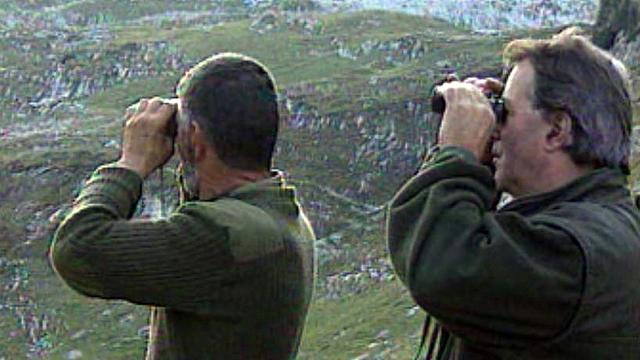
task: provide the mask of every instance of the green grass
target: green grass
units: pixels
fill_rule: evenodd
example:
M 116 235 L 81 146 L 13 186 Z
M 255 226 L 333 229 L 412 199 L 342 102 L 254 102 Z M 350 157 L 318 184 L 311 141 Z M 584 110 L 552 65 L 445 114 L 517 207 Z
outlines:
M 112 359 L 117 360 L 142 359 L 145 349 L 146 339 L 137 334 L 137 330 L 148 322 L 148 310 L 122 302 L 96 300 L 87 298 L 76 293 L 58 280 L 50 281 L 55 276 L 45 256 L 39 256 L 30 260 L 30 269 L 33 282 L 31 296 L 39 300 L 46 299 L 46 307 L 40 307 L 35 311 L 38 316 L 46 315 L 55 320 L 50 324 L 51 328 L 46 334 L 52 346 L 52 350 L 47 358 L 64 360 L 70 350 L 81 350 L 85 359 Z M 10 346 L 17 350 L 14 342 L 0 338 L 0 349 Z M 73 335 L 78 335 L 82 330 L 85 334 L 74 340 Z M 25 353 L 23 349 L 13 354 Z M 7 331 L 16 327 L 7 326 Z
M 397 282 L 391 282 L 376 286 L 363 293 L 334 301 L 321 300 L 313 303 L 311 309 L 300 351 L 300 359 L 314 359 L 339 360 L 350 359 L 367 352 L 376 351 L 368 348 L 370 343 L 375 342 L 376 336 L 385 330 L 389 332 L 390 341 L 399 348 L 392 353 L 395 359 L 410 359 L 414 355 L 419 343 L 419 336 L 424 315 L 420 312 L 412 317 L 407 316 L 407 311 L 414 306 L 405 289 Z
M 99 16 L 107 22 L 116 24 L 125 21 L 147 16 L 164 13 L 168 9 L 175 11 L 188 11 L 193 9 L 196 3 L 202 6 L 206 9 L 212 8 L 211 2 L 197 0 L 186 2 L 178 2 L 170 0 L 137 1 L 133 2 L 116 0 L 81 0 L 79 1 L 71 1 L 58 5 L 55 9 L 58 14 L 65 15 L 76 13 Z M 46 13 L 41 15 L 43 17 Z
M 407 315 L 408 310 L 414 306 L 403 287 L 396 281 L 376 285 L 362 293 L 337 300 L 320 300 L 312 303 L 300 350 L 300 359 L 342 360 L 352 358 L 366 352 L 374 352 L 380 349 L 368 347 L 382 331 L 388 331 L 388 346 L 396 346 L 394 358 L 407 359 L 414 354 L 419 342 L 419 336 L 424 315 L 420 312 L 412 316 Z M 75 293 L 59 281 L 49 281 L 54 275 L 45 256 L 30 260 L 31 277 L 36 281 L 33 287 L 38 290 L 30 294 L 36 299 L 46 299 L 46 306 L 36 311 L 38 316 L 47 315 L 58 320 L 51 323 L 51 331 L 45 333 L 53 347 L 47 359 L 65 359 L 69 351 L 80 350 L 87 359 L 139 359 L 143 357 L 146 340 L 136 332 L 147 323 L 148 310 L 121 302 L 89 299 Z M 0 349 L 6 353 L 23 354 L 25 348 L 3 336 L 0 340 Z M 0 321 L 0 330 L 7 334 L 16 329 L 16 324 Z
M 88 107 L 90 113 L 97 115 L 102 115 L 115 118 L 122 118 L 125 108 L 143 98 L 148 98 L 156 96 L 165 97 L 175 97 L 175 87 L 178 77 L 177 73 L 175 77 L 162 77 L 145 79 L 141 79 L 124 84 L 115 86 L 105 91 L 96 94 L 88 98 L 85 103 Z
M 196 28 L 177 32 L 173 39 L 177 47 L 181 49 L 191 58 L 201 60 L 215 53 L 226 52 L 239 52 L 257 58 L 270 69 L 281 86 L 285 86 L 292 83 L 321 79 L 352 70 L 357 67 L 351 60 L 338 58 L 321 58 L 308 55 L 310 50 L 318 48 L 308 36 L 288 31 L 270 33 L 266 35 L 261 35 L 249 30 L 250 21 L 240 21 L 213 28 L 207 32 Z

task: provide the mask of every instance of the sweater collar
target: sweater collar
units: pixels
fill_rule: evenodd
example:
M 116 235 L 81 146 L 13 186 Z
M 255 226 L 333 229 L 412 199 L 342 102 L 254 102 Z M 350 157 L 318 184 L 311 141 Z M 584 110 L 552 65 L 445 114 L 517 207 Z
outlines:
M 499 211 L 515 211 L 523 213 L 529 213 L 536 212 L 549 206 L 561 202 L 568 202 L 587 201 L 599 203 L 612 203 L 631 199 L 629 191 L 626 187 L 626 177 L 620 169 L 608 168 L 600 168 L 591 171 L 584 175 L 557 189 L 547 192 L 523 197 L 516 199 L 502 207 Z
M 286 183 L 285 176 L 283 172 L 279 170 L 272 170 L 269 177 L 261 180 L 243 185 L 217 197 L 230 197 L 238 199 L 247 199 L 264 196 L 265 194 L 270 195 L 289 196 L 293 195 L 294 188 Z

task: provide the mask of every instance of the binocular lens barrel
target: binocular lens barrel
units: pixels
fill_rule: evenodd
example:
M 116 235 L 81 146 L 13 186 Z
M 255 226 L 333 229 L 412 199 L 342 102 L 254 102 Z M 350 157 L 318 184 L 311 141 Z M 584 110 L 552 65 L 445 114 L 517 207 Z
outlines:
M 506 117 L 506 113 L 504 107 L 504 103 L 501 97 L 495 94 L 485 94 L 489 100 L 498 124 L 504 124 Z M 442 94 L 441 94 L 436 91 L 436 86 L 432 91 L 432 95 L 430 99 L 431 105 L 431 111 L 436 114 L 443 115 L 446 109 L 446 102 Z

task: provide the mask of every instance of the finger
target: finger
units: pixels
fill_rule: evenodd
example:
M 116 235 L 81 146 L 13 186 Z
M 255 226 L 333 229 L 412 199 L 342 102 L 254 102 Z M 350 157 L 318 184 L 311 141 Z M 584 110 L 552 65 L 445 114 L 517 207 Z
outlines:
M 465 81 L 462 82 L 474 85 L 480 80 L 476 77 L 470 77 L 463 80 Z
M 136 103 L 137 104 L 133 104 L 126 108 L 124 116 L 125 121 L 127 120 L 137 112 L 137 108 L 138 104 Z
M 163 103 L 162 99 L 158 97 L 155 97 L 150 100 L 146 109 L 146 111 L 150 112 L 154 112 L 158 110 L 163 104 Z
M 468 101 L 484 103 L 488 105 L 488 100 L 479 87 L 472 84 L 461 82 L 450 82 L 439 87 L 439 92 L 444 96 L 446 104 L 452 104 L 461 101 Z
M 175 124 L 172 124 L 173 120 L 175 117 L 175 113 L 177 108 L 175 105 L 164 103 L 162 103 L 156 111 L 157 116 L 158 120 L 156 124 L 164 133 L 168 134 L 172 134 L 172 131 L 170 131 Z
M 493 91 L 492 89 L 487 86 L 486 79 L 480 79 L 476 78 L 471 84 L 480 90 L 485 96 L 490 95 Z
M 458 81 L 451 81 L 453 82 L 448 82 L 438 87 L 438 92 L 444 96 L 446 101 L 452 100 L 458 96 L 466 88 L 473 85 L 466 84 Z
M 488 95 L 492 93 L 493 91 L 487 86 L 486 79 L 477 79 L 470 85 L 472 85 L 480 90 L 483 94 Z
M 122 124 L 123 128 L 131 124 L 133 116 L 139 112 L 140 112 L 140 108 L 143 101 L 139 101 L 127 107 L 125 111 L 125 115 Z
M 177 107 L 179 102 L 179 99 L 177 98 L 171 98 L 167 99 L 163 98 L 160 100 L 164 103 L 163 104 L 174 106 Z
M 486 81 L 486 85 L 491 91 L 495 93 L 499 93 L 503 91 L 504 85 L 500 80 L 493 78 L 487 78 Z
M 170 99 L 161 99 L 162 105 L 161 104 L 162 107 L 170 110 L 174 112 L 173 113 L 177 112 L 178 108 L 178 99 L 174 98 Z
M 446 80 L 447 82 L 460 81 L 460 80 L 456 73 L 451 73 L 446 76 Z
M 138 103 L 136 111 L 136 113 L 140 113 L 145 111 L 149 103 L 149 99 L 141 99 Z
M 449 102 L 452 98 L 455 87 L 454 83 L 448 82 L 436 87 L 436 93 L 440 94 L 445 100 L 447 102 Z
M 174 113 L 176 109 L 174 105 L 161 102 L 158 107 L 157 111 L 161 117 L 161 118 L 165 119 L 166 118 L 170 118 Z

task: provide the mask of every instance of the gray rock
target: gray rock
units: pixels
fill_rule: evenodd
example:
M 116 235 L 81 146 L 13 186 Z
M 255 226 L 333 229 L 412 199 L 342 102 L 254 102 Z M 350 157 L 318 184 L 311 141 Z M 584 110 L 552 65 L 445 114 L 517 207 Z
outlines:
M 87 330 L 83 329 L 83 330 L 78 331 L 70 336 L 71 341 L 72 340 L 76 340 L 79 339 L 83 337 L 87 334 Z
M 146 339 L 149 335 L 150 327 L 149 325 L 145 325 L 137 330 L 137 332 L 138 336 L 139 336 Z
M 419 306 L 414 306 L 407 311 L 406 315 L 407 317 L 411 317 L 415 316 L 418 312 L 420 308 Z
M 66 355 L 66 359 L 71 360 L 79 359 L 83 357 L 83 355 L 82 351 L 76 349 L 69 351 Z
M 387 329 L 383 329 L 376 335 L 376 339 L 388 339 L 390 336 L 390 331 Z

